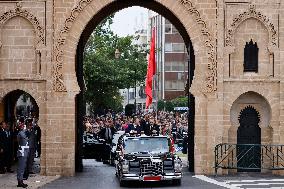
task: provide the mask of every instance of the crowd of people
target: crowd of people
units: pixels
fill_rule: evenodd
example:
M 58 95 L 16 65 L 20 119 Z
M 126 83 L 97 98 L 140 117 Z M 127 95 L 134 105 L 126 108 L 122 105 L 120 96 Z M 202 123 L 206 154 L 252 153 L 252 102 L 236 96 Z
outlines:
M 106 135 L 106 128 L 111 128 L 111 132 L 113 136 L 115 131 L 125 131 L 126 133 L 135 132 L 139 134 L 151 135 L 154 131 L 156 135 L 157 134 L 172 136 L 175 141 L 183 137 L 184 133 L 187 133 L 188 126 L 187 113 L 177 113 L 162 111 L 158 111 L 160 112 L 142 113 L 132 116 L 126 116 L 122 114 L 113 114 L 109 112 L 106 115 L 93 117 L 85 117 L 84 122 L 85 128 L 85 132 L 94 134 L 94 136 L 102 138 L 109 140 L 112 137 Z
M 8 172 L 10 173 L 14 172 L 12 168 L 13 163 L 18 162 L 17 173 L 18 187 L 26 188 L 28 184 L 24 184 L 23 180 L 26 180 L 29 176 L 29 174 L 34 174 L 33 167 L 35 156 L 40 157 L 41 151 L 41 130 L 38 124 L 37 118 L 28 118 L 20 117 L 15 124 L 10 124 L 6 121 L 2 121 L 0 124 L 0 174 L 4 174 Z

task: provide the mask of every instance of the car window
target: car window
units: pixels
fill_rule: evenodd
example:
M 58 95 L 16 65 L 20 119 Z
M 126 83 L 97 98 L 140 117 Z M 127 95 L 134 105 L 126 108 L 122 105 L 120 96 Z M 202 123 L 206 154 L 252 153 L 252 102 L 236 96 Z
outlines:
M 162 153 L 169 152 L 168 140 L 164 137 L 146 138 L 140 137 L 142 138 L 126 138 L 124 142 L 125 152 L 128 153 Z

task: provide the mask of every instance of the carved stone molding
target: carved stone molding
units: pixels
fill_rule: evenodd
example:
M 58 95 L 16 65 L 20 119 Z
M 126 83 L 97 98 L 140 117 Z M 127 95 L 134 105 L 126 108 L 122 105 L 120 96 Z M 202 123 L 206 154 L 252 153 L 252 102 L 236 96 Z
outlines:
M 5 23 L 5 22 L 14 17 L 19 16 L 20 16 L 27 19 L 33 26 L 36 32 L 37 36 L 37 38 L 36 45 L 42 43 L 40 44 L 44 44 L 45 43 L 44 30 L 37 18 L 32 14 L 29 11 L 22 9 L 22 7 L 20 3 L 17 3 L 16 8 L 13 10 L 9 10 L 9 11 L 4 13 L 1 15 L 0 16 L 0 30 Z
M 190 0 L 179 0 L 181 4 L 185 7 L 188 12 L 195 15 L 195 19 L 198 24 L 201 25 L 201 32 L 206 38 L 205 42 L 204 40 L 205 47 L 206 45 L 209 49 L 208 56 L 209 61 L 208 66 L 208 71 L 206 74 L 206 85 L 204 89 L 203 88 L 203 92 L 207 93 L 211 93 L 217 90 L 217 66 L 216 53 L 216 49 L 215 44 L 214 44 L 212 35 L 210 33 L 205 21 L 201 18 L 199 11 L 195 8 Z
M 237 16 L 239 17 L 234 18 L 232 23 L 227 31 L 226 42 L 225 40 L 226 46 L 234 46 L 233 41 L 233 36 L 236 31 L 236 30 L 241 23 L 246 20 L 250 18 L 254 18 L 262 22 L 266 27 L 269 33 L 269 46 L 276 47 L 277 45 L 277 33 L 274 26 L 267 16 L 264 15 L 259 12 L 256 11 L 255 5 L 249 5 L 249 10 L 242 13 Z
M 53 80 L 53 90 L 59 92 L 66 92 L 66 87 L 64 82 L 62 70 L 63 66 L 63 55 L 64 57 L 63 46 L 65 45 L 68 34 L 73 23 L 78 16 L 89 3 L 94 0 L 80 0 L 78 4 L 72 9 L 69 17 L 65 20 L 64 25 L 59 34 L 59 36 L 56 42 L 55 51 L 55 63 L 53 67 L 53 74 L 52 72 Z M 207 38 L 204 42 L 207 47 L 209 47 L 208 57 L 209 59 L 208 69 L 210 69 L 206 75 L 207 80 L 206 81 L 206 86 L 203 91 L 209 93 L 217 90 L 217 68 L 216 53 L 216 49 L 211 35 L 204 20 L 201 18 L 200 14 L 196 8 L 192 4 L 189 0 L 179 0 L 181 4 L 185 7 L 188 12 L 192 14 L 195 14 L 195 18 L 196 22 L 202 26 L 201 32 Z
M 68 33 L 73 23 L 76 19 L 78 17 L 79 13 L 83 11 L 83 10 L 89 3 L 93 1 L 94 0 L 80 0 L 78 4 L 72 9 L 69 17 L 65 20 L 64 25 L 59 34 L 59 36 L 56 42 L 55 51 L 55 63 L 53 66 L 52 76 L 53 78 L 53 90 L 59 92 L 67 92 L 66 87 L 64 83 L 62 70 L 63 66 L 63 56 L 64 54 L 62 49 L 65 44 Z

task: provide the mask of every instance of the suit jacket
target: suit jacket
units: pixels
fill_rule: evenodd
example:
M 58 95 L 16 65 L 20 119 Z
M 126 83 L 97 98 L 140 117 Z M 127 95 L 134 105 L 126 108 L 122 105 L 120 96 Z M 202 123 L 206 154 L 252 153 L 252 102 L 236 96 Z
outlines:
M 142 132 L 140 131 L 143 131 L 143 127 L 141 125 L 137 126 L 133 125 L 134 124 L 129 124 L 125 132 L 128 133 L 130 133 L 131 130 L 133 130 L 137 132 L 138 134 Z
M 0 148 L 2 148 L 5 152 L 3 153 L 11 152 L 12 154 L 12 139 L 13 133 L 10 131 L 5 131 L 5 130 L 1 128 L 0 131 Z
M 100 132 L 99 133 L 100 138 L 105 139 L 106 141 L 105 133 L 106 135 L 106 128 L 102 128 Z M 106 142 L 110 143 L 112 140 L 113 136 L 116 131 L 117 130 L 113 127 L 109 128 L 111 129 L 111 139 L 108 140 Z
M 141 125 L 144 131 L 145 135 L 151 135 L 150 124 L 148 120 L 141 120 Z

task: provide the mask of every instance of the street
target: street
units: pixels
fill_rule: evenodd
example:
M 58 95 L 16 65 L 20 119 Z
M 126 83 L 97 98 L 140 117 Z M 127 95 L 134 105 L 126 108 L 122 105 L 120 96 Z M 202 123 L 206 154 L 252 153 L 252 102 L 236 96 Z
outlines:
M 115 176 L 115 170 L 113 166 L 106 165 L 101 162 L 97 162 L 94 160 L 84 160 L 84 172 L 76 174 L 76 177 L 62 178 L 48 184 L 41 188 L 46 189 L 60 189 L 64 188 L 73 189 L 91 189 L 89 188 L 96 189 L 106 189 L 121 188 L 117 179 Z M 175 188 L 186 189 L 190 188 L 201 189 L 210 189 L 214 188 L 218 189 L 224 188 L 201 180 L 197 178 L 192 177 L 192 176 L 189 172 L 185 172 L 182 181 L 181 186 L 173 186 L 170 182 L 154 183 L 150 183 L 136 182 L 130 183 L 129 188 L 153 188 L 157 189 L 162 188 L 172 189 Z
M 173 189 L 177 188 L 184 189 L 192 188 L 197 189 L 215 189 L 228 188 L 232 189 L 253 188 L 257 189 L 262 188 L 279 189 L 284 188 L 284 181 L 283 177 L 275 176 L 264 174 L 241 174 L 237 176 L 226 176 L 210 177 L 202 175 L 193 175 L 185 170 L 182 180 L 181 186 L 174 186 L 169 182 L 154 183 L 152 182 L 149 183 L 137 182 L 130 183 L 128 187 L 120 187 L 117 179 L 115 176 L 115 170 L 113 166 L 106 165 L 101 162 L 97 162 L 94 160 L 84 160 L 84 172 L 80 173 L 77 173 L 75 177 L 63 177 L 48 184 L 39 188 L 46 189 L 60 189 L 64 188 L 73 189 L 91 189 L 102 189 L 125 188 L 150 188 L 161 189 L 159 188 Z

